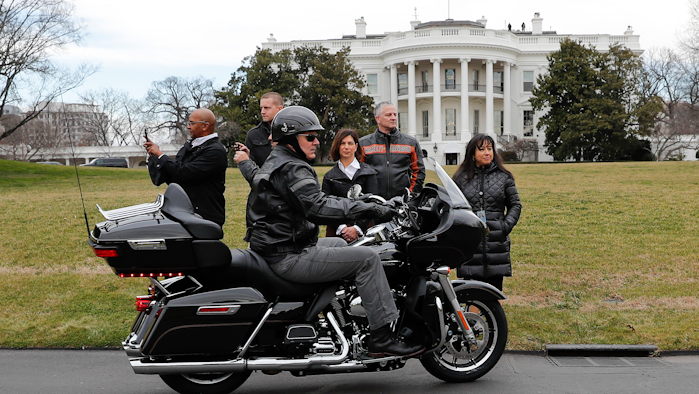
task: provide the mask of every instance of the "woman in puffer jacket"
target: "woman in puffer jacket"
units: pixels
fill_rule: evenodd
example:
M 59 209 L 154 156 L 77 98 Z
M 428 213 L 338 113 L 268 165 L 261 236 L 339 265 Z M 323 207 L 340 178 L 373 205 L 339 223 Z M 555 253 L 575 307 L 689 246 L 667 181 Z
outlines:
M 513 176 L 504 166 L 501 156 L 496 152 L 494 140 L 486 134 L 477 134 L 470 141 L 466 149 L 465 159 L 454 175 L 453 179 L 471 205 L 474 213 L 486 223 L 490 232 L 484 236 L 473 258 L 458 268 L 457 275 L 462 278 L 475 279 L 489 283 L 502 291 L 503 276 L 512 276 L 509 235 L 518 221 L 522 208 Z

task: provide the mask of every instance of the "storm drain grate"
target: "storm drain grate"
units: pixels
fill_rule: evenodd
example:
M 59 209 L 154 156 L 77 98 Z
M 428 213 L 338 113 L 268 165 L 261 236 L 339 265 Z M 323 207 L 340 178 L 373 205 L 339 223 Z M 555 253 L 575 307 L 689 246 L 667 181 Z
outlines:
M 555 365 L 559 367 L 634 367 L 647 368 L 670 367 L 674 365 L 657 357 L 558 357 L 548 356 L 548 359 Z

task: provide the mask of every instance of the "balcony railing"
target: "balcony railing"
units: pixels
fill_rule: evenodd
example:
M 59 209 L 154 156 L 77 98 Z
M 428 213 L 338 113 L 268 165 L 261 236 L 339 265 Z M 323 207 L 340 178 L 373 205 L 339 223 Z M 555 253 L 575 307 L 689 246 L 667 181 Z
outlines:
M 462 84 L 442 84 L 440 86 L 441 92 L 446 92 L 455 91 L 460 92 Z M 426 93 L 433 92 L 433 85 L 426 85 L 423 84 L 415 86 L 415 93 Z M 468 84 L 468 92 L 486 92 L 487 85 L 482 85 Z M 504 90 L 503 86 L 497 85 L 493 85 L 493 93 L 503 94 Z M 409 89 L 408 87 L 398 88 L 398 95 L 407 95 Z
M 457 134 L 455 130 L 448 130 L 442 134 L 443 140 L 444 141 L 452 141 L 457 140 L 460 138 L 458 134 Z

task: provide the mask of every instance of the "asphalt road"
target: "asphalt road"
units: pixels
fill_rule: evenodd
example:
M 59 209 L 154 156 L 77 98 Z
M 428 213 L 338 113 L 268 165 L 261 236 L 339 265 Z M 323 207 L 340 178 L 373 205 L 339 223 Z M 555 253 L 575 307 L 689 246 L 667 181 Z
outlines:
M 429 375 L 417 360 L 410 360 L 403 369 L 391 372 L 340 374 L 297 378 L 287 373 L 270 376 L 255 372 L 235 393 L 247 394 L 334 393 L 379 393 L 424 394 L 477 393 L 481 394 L 510 393 L 524 394 L 533 393 L 698 393 L 699 356 L 674 356 L 654 358 L 638 357 L 560 357 L 548 358 L 541 355 L 506 353 L 495 368 L 488 374 L 475 382 L 462 384 L 447 384 Z M 133 374 L 124 352 L 118 351 L 40 350 L 0 350 L 0 394 L 123 393 L 132 394 L 175 393 L 156 376 Z

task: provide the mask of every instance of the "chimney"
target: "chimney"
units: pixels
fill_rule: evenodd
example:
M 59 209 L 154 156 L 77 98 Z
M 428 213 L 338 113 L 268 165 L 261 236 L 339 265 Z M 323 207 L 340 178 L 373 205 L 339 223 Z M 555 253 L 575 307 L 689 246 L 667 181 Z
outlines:
M 532 35 L 541 35 L 542 33 L 543 18 L 540 17 L 540 13 L 536 12 L 533 19 L 532 20 Z
M 364 17 L 359 18 L 361 19 L 357 19 L 355 20 L 356 30 L 356 38 L 359 39 L 365 39 L 366 37 L 366 22 L 364 21 Z
M 410 22 L 411 28 L 411 30 L 415 30 L 417 26 L 422 22 L 418 20 L 414 20 Z
M 624 35 L 633 35 L 634 30 L 633 32 L 632 26 L 628 26 L 627 30 L 624 33 Z
M 475 22 L 482 24 L 484 27 L 485 28 L 487 22 L 487 18 L 486 20 L 485 16 L 483 16 Z
M 267 40 L 270 44 L 271 43 L 277 42 L 276 37 L 275 39 L 272 33 L 271 33 L 269 38 L 268 36 Z

